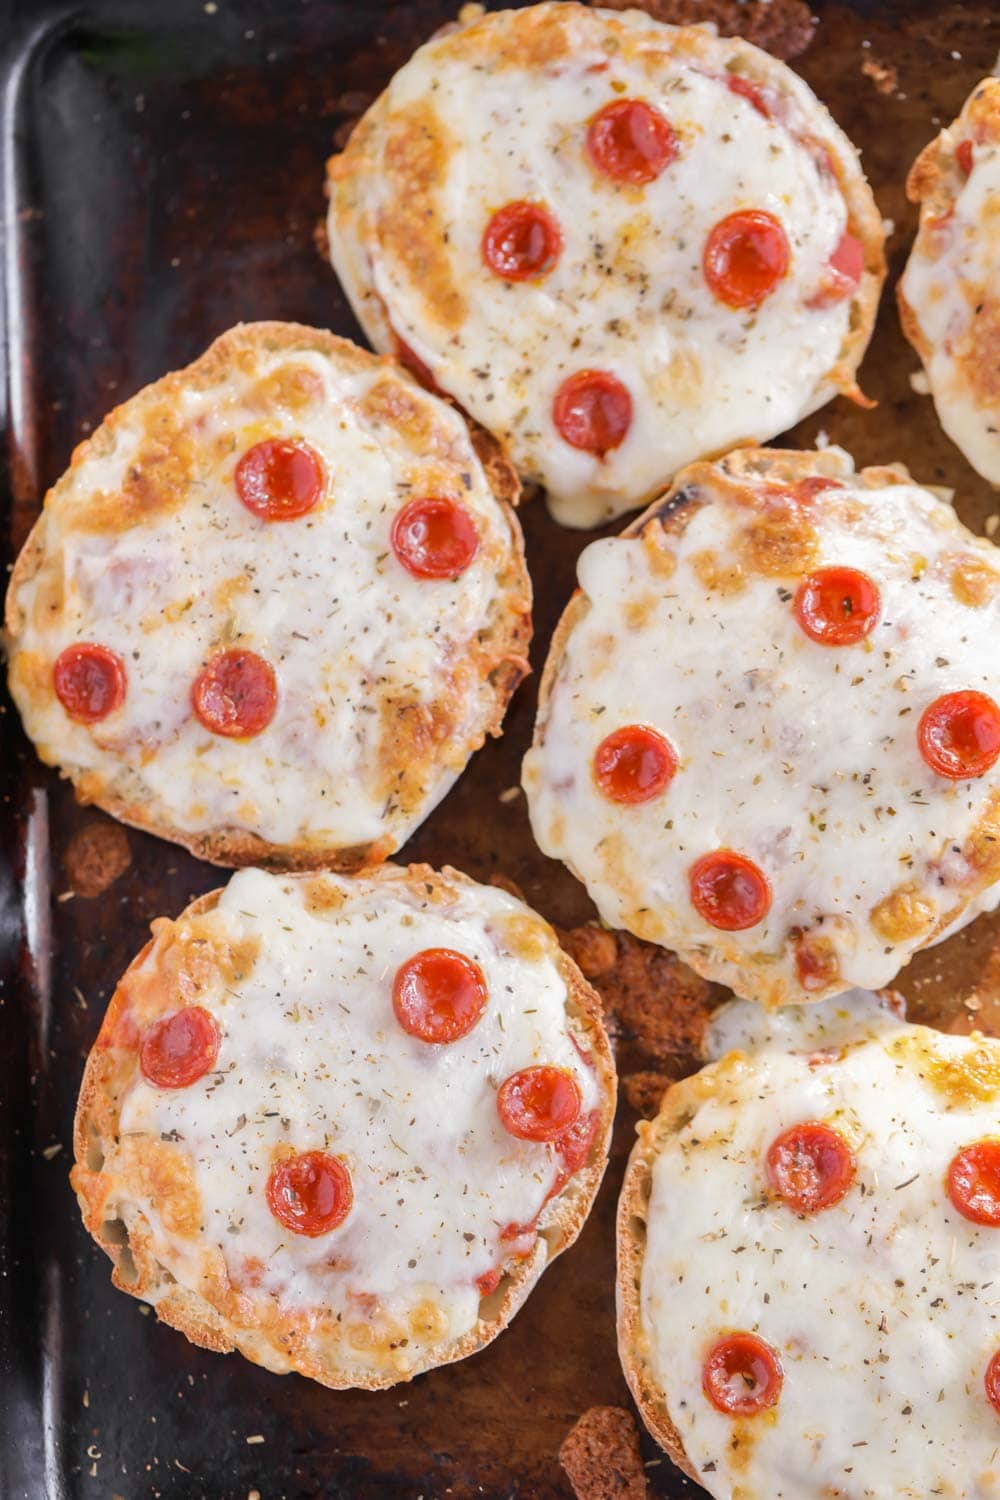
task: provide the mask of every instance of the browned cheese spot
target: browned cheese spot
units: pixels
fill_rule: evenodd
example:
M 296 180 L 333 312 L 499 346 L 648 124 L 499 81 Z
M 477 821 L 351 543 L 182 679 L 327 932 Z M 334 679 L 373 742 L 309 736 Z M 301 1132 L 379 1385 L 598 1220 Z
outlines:
M 971 608 L 981 608 L 992 600 L 1000 584 L 1000 574 L 983 560 L 973 555 L 958 558 L 952 569 L 950 579 L 952 592 L 959 602 Z
M 734 560 L 727 562 L 710 548 L 691 555 L 691 564 L 697 576 L 707 590 L 727 595 L 739 592 L 745 586 L 745 576 L 742 568 L 738 562 Z
M 201 1203 L 194 1177 L 194 1170 L 188 1158 L 172 1144 L 142 1136 L 128 1136 L 121 1141 L 118 1160 L 121 1172 L 135 1196 L 150 1201 L 155 1207 L 167 1231 L 183 1238 L 195 1238 L 201 1227 Z
M 377 229 L 383 247 L 404 267 L 409 277 L 419 287 L 425 312 L 449 332 L 459 329 L 467 314 L 466 300 L 454 277 L 439 189 L 445 178 L 449 159 L 456 147 L 444 122 L 428 102 L 419 100 L 395 111 L 388 122 L 384 156 L 385 171 L 392 186 L 390 206 L 381 209 Z
M 742 538 L 744 556 L 748 572 L 771 577 L 797 576 L 805 573 L 815 565 L 818 556 L 819 542 L 817 532 L 809 520 L 794 507 L 776 508 L 768 510 L 744 530 Z
M 937 908 L 916 883 L 908 883 L 897 888 L 872 909 L 870 921 L 877 934 L 887 942 L 893 944 L 914 941 L 929 934 L 937 920 Z

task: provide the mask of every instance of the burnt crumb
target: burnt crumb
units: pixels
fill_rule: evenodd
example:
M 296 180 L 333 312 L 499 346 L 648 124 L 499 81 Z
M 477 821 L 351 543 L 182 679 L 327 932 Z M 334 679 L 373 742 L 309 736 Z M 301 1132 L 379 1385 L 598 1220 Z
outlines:
M 120 825 L 107 821 L 94 821 L 86 824 L 73 835 L 62 857 L 62 863 L 74 892 L 81 898 L 92 898 L 100 895 L 129 868 L 133 859 L 127 834 Z
M 664 1094 L 674 1081 L 669 1075 L 651 1070 L 641 1070 L 623 1076 L 621 1080 L 622 1088 L 628 1103 L 635 1112 L 644 1118 L 651 1119 L 657 1115 Z
M 728 991 L 699 977 L 673 953 L 622 932 L 609 932 L 593 923 L 558 933 L 561 943 L 600 994 L 611 1034 L 616 1041 L 620 1071 L 664 1073 L 675 1079 L 700 1068 L 706 1027 L 713 1010 L 730 996 Z
M 877 91 L 885 96 L 894 93 L 898 86 L 898 76 L 896 66 L 889 64 L 885 64 L 874 58 L 869 57 L 864 59 L 861 65 L 861 71 L 864 76 L 871 78 Z
M 576 963 L 586 978 L 593 980 L 611 970 L 617 961 L 618 947 L 615 934 L 594 924 L 587 925 L 559 932 L 560 944 Z
M 629 1412 L 621 1408 L 606 1406 L 593 1406 L 581 1416 L 562 1443 L 559 1452 L 559 1460 L 569 1479 L 578 1500 L 647 1500 L 648 1491 L 635 1420 Z
M 739 36 L 785 62 L 803 53 L 812 41 L 815 29 L 809 6 L 802 0 L 591 0 L 607 8 L 618 10 L 641 9 L 658 21 L 680 25 L 714 21 L 722 36 Z

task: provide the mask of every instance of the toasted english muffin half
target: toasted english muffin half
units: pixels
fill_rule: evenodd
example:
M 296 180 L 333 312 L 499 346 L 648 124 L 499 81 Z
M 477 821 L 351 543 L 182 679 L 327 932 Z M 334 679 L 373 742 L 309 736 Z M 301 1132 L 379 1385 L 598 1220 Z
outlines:
M 53 488 L 11 575 L 6 610 L 10 689 L 41 758 L 70 777 L 79 797 L 216 863 L 353 868 L 382 859 L 395 850 L 445 794 L 488 732 L 497 735 L 511 693 L 527 669 L 531 594 L 516 517 L 517 479 L 498 446 L 398 367 L 328 333 L 291 324 L 261 323 L 233 328 L 190 366 L 149 386 L 116 409 L 74 453 L 70 469 Z
M 544 853 L 562 859 L 585 884 L 605 923 L 675 950 L 698 972 L 768 1006 L 818 998 L 853 987 L 882 988 L 920 950 L 995 903 L 1000 890 L 1000 567 L 995 547 L 965 530 L 950 507 L 896 466 L 855 470 L 839 448 L 813 453 L 748 448 L 684 470 L 671 490 L 620 536 L 595 541 L 580 555 L 578 589 L 557 627 L 544 671 L 534 741 L 522 768 L 533 831 Z
M 328 165 L 330 259 L 374 347 L 395 352 L 504 441 L 521 476 L 544 485 L 552 512 L 564 525 L 593 526 L 649 501 L 683 465 L 745 441 L 771 438 L 840 392 L 860 400 L 855 375 L 871 334 L 884 272 L 884 228 L 855 149 L 811 90 L 786 65 L 739 38 L 719 38 L 709 26 L 668 26 L 638 12 L 623 14 L 567 2 L 485 14 L 431 38 L 396 75 Z
M 205 1348 L 239 1352 L 279 1374 L 294 1370 L 333 1388 L 382 1388 L 476 1352 L 504 1329 L 548 1264 L 574 1241 L 586 1219 L 604 1172 L 615 1106 L 615 1071 L 597 997 L 541 918 L 509 894 L 448 870 L 387 865 L 368 875 L 236 873 L 226 888 L 199 899 L 175 921 L 163 919 L 116 989 L 84 1075 L 77 1112 L 73 1180 L 87 1228 L 112 1259 L 114 1284 L 153 1305 L 159 1317 Z
M 910 171 L 906 186 L 909 200 L 920 205 L 919 229 L 905 270 L 896 288 L 903 330 L 923 362 L 926 381 L 942 427 L 973 467 L 995 486 L 1000 486 L 1000 232 L 995 211 L 1000 189 L 1000 79 L 988 77 L 976 86 L 957 119 L 923 149 Z
M 807 1011 L 805 1024 L 725 1054 L 666 1093 L 656 1119 L 641 1123 L 620 1194 L 618 1218 L 618 1340 L 623 1369 L 646 1426 L 675 1464 L 718 1500 L 824 1500 L 831 1495 L 946 1495 L 981 1500 L 1000 1484 L 996 1437 L 1000 1394 L 1000 1335 L 992 1291 L 1000 1210 L 996 1122 L 1000 1088 L 1000 1042 L 980 1036 L 947 1036 L 872 1010 L 874 997 L 858 991 Z M 760 1026 L 758 1007 L 738 1002 L 744 1032 Z M 834 1018 L 830 1036 L 818 1036 L 812 1020 L 819 1010 Z

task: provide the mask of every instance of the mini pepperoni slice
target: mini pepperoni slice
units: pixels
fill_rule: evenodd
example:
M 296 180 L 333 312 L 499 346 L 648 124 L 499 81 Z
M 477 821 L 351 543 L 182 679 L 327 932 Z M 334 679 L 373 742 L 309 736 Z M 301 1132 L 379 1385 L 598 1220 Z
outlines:
M 607 104 L 592 117 L 587 130 L 586 146 L 591 162 L 601 174 L 616 182 L 638 186 L 654 181 L 678 154 L 677 138 L 668 120 L 660 111 L 641 100 L 620 99 Z
M 725 1415 L 752 1416 L 775 1405 L 779 1399 L 783 1382 L 783 1370 L 777 1352 L 763 1340 L 751 1333 L 735 1333 L 720 1339 L 712 1348 L 704 1361 L 702 1379 L 704 1393 L 715 1408 Z
M 855 1158 L 843 1136 L 833 1128 L 819 1122 L 803 1122 L 784 1131 L 775 1138 L 767 1152 L 766 1175 L 772 1191 L 793 1211 L 800 1214 L 815 1214 L 840 1202 L 852 1185 L 856 1170 Z
M 879 619 L 881 607 L 881 597 L 877 585 L 864 573 L 848 567 L 824 567 L 816 570 L 801 581 L 795 595 L 793 612 L 798 625 L 810 639 L 822 645 L 834 647 L 856 644 L 869 634 Z
M 192 687 L 192 704 L 194 713 L 205 728 L 215 734 L 230 738 L 249 738 L 261 733 L 273 718 L 277 705 L 277 685 L 274 671 L 268 662 L 254 652 L 238 649 L 228 649 L 211 658 Z
M 715 225 L 708 235 L 703 252 L 703 271 L 709 288 L 718 300 L 733 308 L 754 307 L 767 298 L 786 274 L 790 263 L 790 248 L 784 229 L 776 217 L 764 210 L 746 210 L 730 214 Z
M 483 261 L 492 272 L 503 279 L 513 281 L 536 279 L 548 273 L 554 266 L 562 250 L 563 240 L 559 225 L 549 212 L 539 204 L 527 201 L 516 201 L 505 205 L 494 213 L 484 232 L 481 249 Z
M 563 382 L 556 393 L 552 409 L 553 422 L 561 437 L 572 447 L 602 456 L 621 445 L 630 429 L 632 418 L 632 400 L 629 392 L 622 382 L 608 372 L 587 369 L 576 373 Z
M 742 75 L 736 74 L 729 74 L 727 78 L 727 85 L 731 92 L 748 100 L 757 112 L 767 119 L 771 119 L 771 110 L 766 97 L 761 87 Z
M 177 1089 L 188 1087 L 214 1067 L 220 1047 L 220 1036 L 217 1024 L 212 1015 L 200 1006 L 187 1006 L 157 1023 L 146 1032 L 141 1045 L 139 1059 L 141 1072 L 150 1084 L 160 1088 Z
M 480 1019 L 488 1000 L 487 985 L 480 966 L 464 955 L 450 949 L 428 949 L 414 955 L 397 969 L 393 985 L 393 1008 L 398 1022 L 407 1033 L 424 1042 L 438 1044 L 453 1042 L 468 1034 Z
M 973 142 L 969 139 L 964 139 L 958 145 L 955 153 L 957 163 L 963 174 L 967 177 L 971 174 L 974 163 L 974 149 Z
M 412 576 L 421 579 L 454 579 L 463 573 L 473 561 L 479 546 L 479 535 L 473 519 L 464 507 L 447 498 L 428 497 L 410 502 L 399 511 L 392 525 L 391 542 L 396 558 Z
M 123 704 L 126 694 L 127 680 L 123 659 L 107 647 L 92 643 L 82 643 L 65 648 L 56 659 L 53 668 L 53 685 L 56 696 L 69 717 L 77 722 L 92 724 L 104 719 Z
M 918 727 L 918 747 L 922 757 L 931 770 L 951 780 L 962 780 L 980 777 L 990 770 L 1000 757 L 1000 708 L 990 696 L 974 690 L 963 690 L 946 694 L 933 701 L 923 712 Z
M 962 1148 L 955 1156 L 950 1164 L 947 1176 L 947 1190 L 953 1206 L 967 1219 L 977 1224 L 1000 1228 L 1000 1138 L 986 1138 Z
M 579 1088 L 571 1073 L 559 1067 L 543 1065 L 526 1068 L 508 1077 L 498 1090 L 497 1107 L 501 1122 L 509 1133 L 521 1139 L 537 1142 L 554 1142 L 573 1126 L 580 1112 L 582 1100 Z
M 251 447 L 238 462 L 235 472 L 235 486 L 239 498 L 246 508 L 263 520 L 278 522 L 296 519 L 313 509 L 323 495 L 325 473 L 323 464 L 316 451 L 303 441 L 265 440 Z
M 646 802 L 662 793 L 670 783 L 677 766 L 677 757 L 670 743 L 657 731 L 643 725 L 628 725 L 614 731 L 602 740 L 595 753 L 593 763 L 594 778 L 603 795 L 611 801 L 622 804 L 637 804 Z
M 836 303 L 853 294 L 861 279 L 864 268 L 864 249 L 860 240 L 846 230 L 827 264 L 819 290 L 807 301 L 809 307 L 825 307 Z
M 984 1376 L 984 1385 L 987 1398 L 996 1410 L 1000 1414 L 1000 1350 L 992 1358 L 987 1366 Z
M 284 1159 L 272 1169 L 266 1187 L 267 1201 L 273 1215 L 287 1229 L 302 1236 L 317 1237 L 335 1229 L 346 1219 L 353 1205 L 353 1189 L 350 1173 L 342 1160 L 320 1151 L 310 1151 Z
M 772 893 L 766 876 L 755 863 L 734 851 L 723 849 L 704 855 L 690 868 L 689 879 L 692 904 L 705 921 L 717 929 L 729 931 L 743 930 L 756 925 L 765 917 L 771 905 Z

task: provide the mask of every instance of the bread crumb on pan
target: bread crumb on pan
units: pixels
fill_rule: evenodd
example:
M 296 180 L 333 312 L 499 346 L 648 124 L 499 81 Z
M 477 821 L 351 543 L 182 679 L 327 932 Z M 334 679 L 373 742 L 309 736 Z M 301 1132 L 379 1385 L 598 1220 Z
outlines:
M 572 1484 L 577 1500 L 646 1500 L 648 1492 L 636 1423 L 631 1413 L 622 1408 L 610 1406 L 593 1406 L 583 1413 L 562 1443 L 559 1452 L 559 1459 Z

